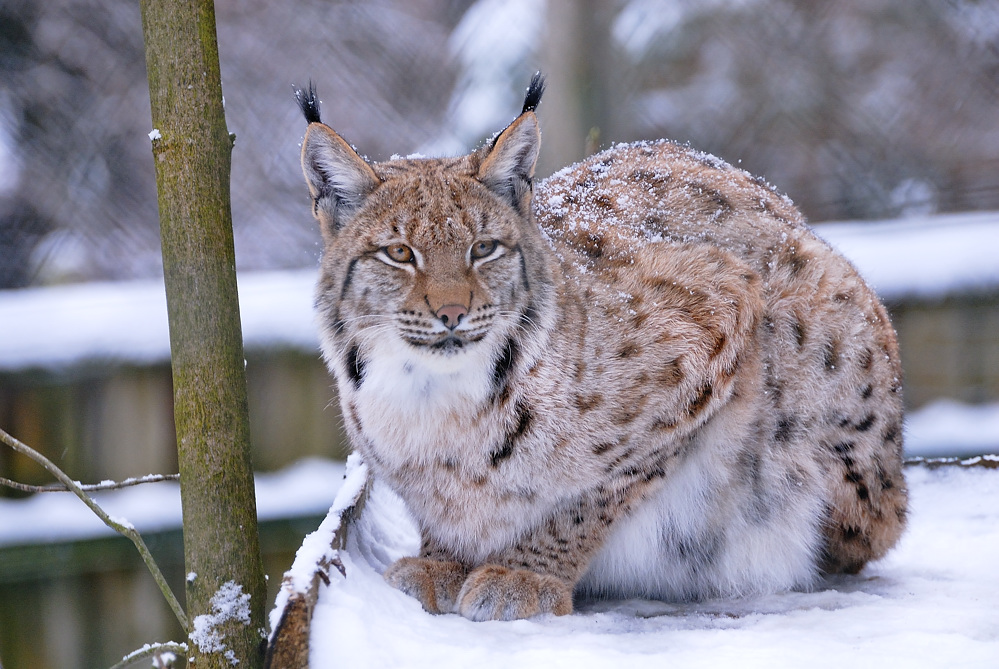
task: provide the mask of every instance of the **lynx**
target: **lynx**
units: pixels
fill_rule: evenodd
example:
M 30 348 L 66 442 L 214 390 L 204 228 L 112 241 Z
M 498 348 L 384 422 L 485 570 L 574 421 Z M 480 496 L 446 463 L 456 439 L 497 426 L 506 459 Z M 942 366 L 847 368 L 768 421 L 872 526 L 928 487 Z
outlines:
M 314 87 L 296 94 L 308 124 L 302 147 L 302 165 L 324 242 L 316 302 L 324 357 L 336 380 L 346 431 L 376 478 L 401 496 L 421 530 L 421 553 L 393 563 L 383 577 L 433 613 L 458 613 L 475 621 L 571 614 L 574 598 L 641 598 L 688 601 L 813 587 L 824 573 L 854 573 L 895 545 L 905 525 L 907 497 L 901 466 L 901 375 L 896 338 L 882 304 L 850 264 L 813 233 L 790 201 L 763 181 L 706 154 L 664 140 L 614 146 L 533 185 L 540 135 L 536 112 L 545 82 L 535 75 L 520 115 L 490 142 L 464 157 L 367 162 L 321 120 Z

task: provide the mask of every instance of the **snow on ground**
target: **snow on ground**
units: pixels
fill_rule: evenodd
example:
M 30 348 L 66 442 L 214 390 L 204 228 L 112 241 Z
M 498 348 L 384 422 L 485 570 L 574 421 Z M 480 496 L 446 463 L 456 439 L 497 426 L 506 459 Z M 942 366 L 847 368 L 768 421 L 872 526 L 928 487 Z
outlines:
M 548 617 L 526 621 L 473 623 L 456 615 L 430 616 L 415 600 L 387 586 L 378 574 L 392 559 L 415 552 L 418 543 L 414 529 L 399 519 L 405 516 L 398 499 L 380 489 L 371 495 L 341 557 L 347 578 L 333 572 L 331 587 L 322 587 L 312 623 L 312 667 L 327 667 L 536 667 L 712 667 L 904 667 L 911 669 L 948 666 L 974 668 L 999 667 L 999 474 L 998 470 L 917 467 L 906 470 L 912 500 L 910 527 L 895 551 L 857 576 L 834 578 L 812 592 L 794 592 L 755 598 L 679 605 L 642 601 L 589 603 L 568 617 Z
M 642 601 L 588 603 L 571 616 L 504 623 L 473 623 L 457 616 L 429 616 L 416 601 L 386 586 L 378 574 L 394 559 L 417 551 L 417 536 L 399 499 L 377 486 L 348 537 L 348 549 L 340 555 L 347 579 L 334 571 L 330 588 L 322 587 L 313 622 L 314 667 L 508 667 L 599 667 L 627 665 L 631 669 L 656 666 L 823 667 L 884 667 L 999 667 L 999 469 L 908 467 L 906 473 L 912 501 L 909 529 L 898 547 L 886 559 L 865 569 L 859 576 L 835 578 L 813 592 L 681 605 Z M 48 493 L 21 500 L 0 500 L 0 546 L 107 535 L 111 533 L 70 493 Z M 326 512 L 343 483 L 344 465 L 320 460 L 304 460 L 280 472 L 257 475 L 257 503 L 261 519 Z M 146 532 L 180 527 L 180 504 L 177 484 L 159 483 L 95 495 L 106 509 Z M 999 409 L 985 418 L 994 425 Z

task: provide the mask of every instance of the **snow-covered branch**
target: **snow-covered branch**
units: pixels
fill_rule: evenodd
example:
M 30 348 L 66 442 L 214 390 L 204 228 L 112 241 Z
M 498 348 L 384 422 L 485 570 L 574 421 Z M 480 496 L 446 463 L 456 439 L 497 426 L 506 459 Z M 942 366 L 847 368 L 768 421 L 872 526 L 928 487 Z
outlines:
M 159 669 L 164 669 L 175 666 L 178 659 L 186 663 L 188 648 L 186 643 L 166 642 L 155 644 L 148 644 L 124 656 L 121 661 L 114 665 L 111 669 L 124 669 L 141 660 L 152 659 L 152 666 Z
M 921 466 L 933 469 L 944 467 L 960 467 L 964 468 L 973 467 L 977 467 L 989 469 L 999 469 L 999 455 L 982 455 L 964 459 L 951 457 L 945 458 L 931 458 L 917 457 L 905 459 L 904 464 L 907 466 Z
M 79 484 L 80 489 L 86 492 L 92 492 L 122 489 L 141 484 L 168 481 L 179 481 L 179 474 L 169 474 L 163 475 L 152 474 L 141 477 L 130 478 L 120 481 L 105 481 L 95 484 Z M 0 485 L 24 492 L 33 493 L 56 492 L 68 492 L 69 488 L 62 484 L 34 485 L 26 484 L 2 477 L 0 477 Z
M 60 481 L 65 488 L 72 492 L 92 510 L 105 524 L 132 541 L 183 629 L 188 630 L 188 620 L 184 611 L 140 535 L 127 520 L 111 518 L 83 489 L 80 484 L 70 478 L 57 466 L 44 456 L 4 431 L 0 428 L 0 440 L 15 451 L 28 457 L 40 465 Z

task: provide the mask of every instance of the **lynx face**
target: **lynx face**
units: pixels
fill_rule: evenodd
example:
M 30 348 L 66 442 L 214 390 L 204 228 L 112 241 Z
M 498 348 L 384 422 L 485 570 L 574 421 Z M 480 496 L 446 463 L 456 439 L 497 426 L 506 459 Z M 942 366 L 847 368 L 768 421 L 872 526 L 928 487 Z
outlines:
M 533 113 L 528 112 L 511 125 L 494 144 L 458 159 L 418 160 L 406 159 L 368 165 L 330 127 L 312 122 L 303 144 L 303 166 L 314 201 L 314 213 L 321 222 L 326 246 L 317 302 L 324 331 L 324 352 L 333 369 L 359 386 L 365 360 L 392 357 L 404 370 L 418 364 L 440 371 L 456 371 L 470 365 L 470 357 L 488 365 L 503 357 L 506 344 L 516 331 L 539 326 L 538 302 L 550 299 L 552 272 L 540 246 L 545 242 L 529 217 L 531 180 L 537 153 L 538 126 Z
M 517 323 L 530 298 L 516 217 L 482 185 L 466 175 L 449 178 L 453 192 L 462 196 L 437 201 L 434 205 L 415 208 L 405 205 L 408 190 L 418 187 L 404 169 L 385 179 L 340 235 L 350 236 L 354 230 L 361 232 L 364 245 L 356 250 L 341 288 L 340 316 L 351 319 L 345 329 L 368 343 L 381 342 L 437 368 L 456 367 L 463 355 L 481 348 L 493 349 Z M 479 208 L 465 204 L 477 200 L 491 205 L 492 215 L 484 216 Z

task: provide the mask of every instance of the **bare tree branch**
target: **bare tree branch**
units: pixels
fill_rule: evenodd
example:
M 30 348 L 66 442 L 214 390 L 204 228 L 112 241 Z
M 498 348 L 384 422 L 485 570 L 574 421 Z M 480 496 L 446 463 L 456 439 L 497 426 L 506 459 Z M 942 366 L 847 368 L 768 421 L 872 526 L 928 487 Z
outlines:
M 111 481 L 105 481 L 95 484 L 79 484 L 80 489 L 86 492 L 90 492 L 121 489 L 146 483 L 169 481 L 179 481 L 179 474 L 152 474 L 141 477 L 130 478 L 119 482 Z M 0 485 L 24 492 L 33 493 L 56 492 L 68 492 L 69 490 L 64 484 L 34 485 L 26 484 L 0 476 Z
M 133 542 L 184 631 L 189 629 L 186 615 L 140 535 L 132 525 L 120 519 L 113 519 L 83 490 L 79 484 L 68 477 L 63 471 L 44 456 L 7 433 L 0 428 L 0 440 L 15 451 L 28 457 L 43 467 L 79 498 L 107 525 Z
M 921 466 L 933 469 L 944 467 L 960 467 L 967 468 L 971 467 L 991 469 L 999 469 L 999 455 L 982 455 L 964 459 L 951 457 L 952 458 L 933 458 L 915 457 L 905 459 L 904 464 L 907 466 Z
M 166 642 L 157 644 L 148 644 L 142 648 L 128 654 L 110 669 L 123 669 L 140 660 L 153 658 L 153 667 L 170 667 L 174 666 L 174 660 L 178 659 L 186 661 L 188 650 L 187 643 Z M 175 656 L 173 661 L 162 657 L 165 653 Z

